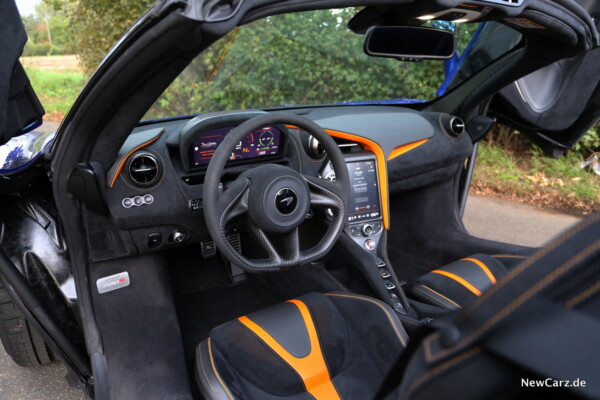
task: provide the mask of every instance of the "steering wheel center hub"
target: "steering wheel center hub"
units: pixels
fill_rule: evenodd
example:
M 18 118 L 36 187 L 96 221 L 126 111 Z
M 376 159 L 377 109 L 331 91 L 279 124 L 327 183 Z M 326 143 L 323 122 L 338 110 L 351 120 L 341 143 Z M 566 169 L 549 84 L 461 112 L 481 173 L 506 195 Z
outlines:
M 251 172 L 251 183 L 249 197 L 249 210 L 250 216 L 255 224 L 266 232 L 275 233 L 289 232 L 301 224 L 305 219 L 310 207 L 310 193 L 306 181 L 294 170 L 284 166 L 270 165 L 256 168 Z
M 296 208 L 298 204 L 298 197 L 295 191 L 291 188 L 285 188 L 282 189 L 276 194 L 275 199 L 275 204 L 276 208 L 280 213 L 284 215 L 288 215 L 292 213 Z

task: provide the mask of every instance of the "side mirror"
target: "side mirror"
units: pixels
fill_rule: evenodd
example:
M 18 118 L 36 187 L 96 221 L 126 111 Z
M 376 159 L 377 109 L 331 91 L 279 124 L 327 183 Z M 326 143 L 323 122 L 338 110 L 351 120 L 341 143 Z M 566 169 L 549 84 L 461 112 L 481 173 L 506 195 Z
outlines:
M 367 55 L 377 57 L 395 58 L 406 61 L 437 60 L 450 59 L 454 55 L 455 49 L 455 37 L 453 33 L 448 31 L 425 27 L 403 26 L 374 26 L 367 31 L 364 43 L 364 50 Z

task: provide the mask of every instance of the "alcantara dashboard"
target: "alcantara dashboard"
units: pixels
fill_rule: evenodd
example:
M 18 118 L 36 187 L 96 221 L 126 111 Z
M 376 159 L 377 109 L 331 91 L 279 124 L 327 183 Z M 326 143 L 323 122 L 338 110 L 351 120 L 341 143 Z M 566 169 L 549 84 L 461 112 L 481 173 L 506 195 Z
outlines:
M 211 239 L 204 223 L 202 194 L 206 170 L 213 154 L 231 130 L 265 111 L 239 111 L 203 114 L 196 117 L 144 122 L 132 132 L 107 175 L 106 201 L 112 217 L 119 228 L 129 233 L 129 239 L 139 253 L 161 250 L 192 242 L 209 243 Z M 389 193 L 418 188 L 457 172 L 446 167 L 468 157 L 473 149 L 470 137 L 451 123 L 452 116 L 439 113 L 425 113 L 401 107 L 385 106 L 340 106 L 285 110 L 312 119 L 336 140 L 345 157 L 351 181 L 347 234 L 364 248 L 369 249 L 384 229 L 389 229 Z M 324 179 L 334 179 L 327 156 L 314 138 L 302 130 L 290 125 L 270 125 L 251 132 L 232 150 L 221 181 L 226 185 L 245 170 L 263 164 L 274 163 L 288 166 L 303 174 Z

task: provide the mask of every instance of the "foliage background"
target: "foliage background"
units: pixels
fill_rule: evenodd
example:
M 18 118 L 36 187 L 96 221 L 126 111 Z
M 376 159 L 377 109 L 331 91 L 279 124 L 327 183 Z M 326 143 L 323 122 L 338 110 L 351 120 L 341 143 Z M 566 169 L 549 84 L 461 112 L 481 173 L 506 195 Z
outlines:
M 283 105 L 308 104 L 321 104 L 346 101 L 388 99 L 396 98 L 433 99 L 443 79 L 443 64 L 435 61 L 425 61 L 418 63 L 404 63 L 391 59 L 367 57 L 362 50 L 363 36 L 350 33 L 346 27 L 347 21 L 357 12 L 354 8 L 333 11 L 325 10 L 312 12 L 280 15 L 260 20 L 239 28 L 201 54 L 171 86 L 149 112 L 145 118 L 156 118 L 232 109 L 260 108 Z
M 236 108 L 261 107 L 283 104 L 328 102 L 406 97 L 421 99 L 432 99 L 442 80 L 443 72 L 440 62 L 422 62 L 417 66 L 384 59 L 367 58 L 360 52 L 362 36 L 348 34 L 344 24 L 355 10 L 346 8 L 333 15 L 329 11 L 281 16 L 265 19 L 241 28 L 227 53 L 229 58 L 218 68 L 218 62 L 231 36 L 219 41 L 201 57 L 194 61 L 181 77 L 177 79 L 146 116 L 151 118 Z M 36 15 L 23 18 L 30 39 L 23 55 L 77 53 L 86 75 L 90 74 L 108 51 L 137 19 L 153 4 L 154 0 L 44 0 L 36 9 Z M 600 126 L 595 126 L 580 142 L 573 151 L 584 156 L 600 151 Z M 459 49 L 463 50 L 474 29 L 470 24 L 462 24 L 458 33 Z M 298 24 L 298 18 L 304 19 L 319 29 L 294 29 Z M 283 66 L 295 76 L 294 82 L 284 81 L 281 72 Z M 74 81 L 79 88 L 82 80 L 69 76 L 62 80 L 67 84 Z M 259 53 L 251 49 L 268 47 L 268 51 Z M 67 108 L 70 100 L 60 102 L 61 108 Z M 51 93 L 61 93 L 52 87 Z M 511 150 L 506 142 L 502 145 Z M 76 89 L 62 91 L 70 93 Z

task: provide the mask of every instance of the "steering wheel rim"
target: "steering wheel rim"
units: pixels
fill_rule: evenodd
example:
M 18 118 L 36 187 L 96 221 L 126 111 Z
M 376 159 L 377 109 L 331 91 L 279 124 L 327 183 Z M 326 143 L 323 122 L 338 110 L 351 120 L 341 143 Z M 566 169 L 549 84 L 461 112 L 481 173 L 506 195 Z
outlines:
M 348 203 L 350 183 L 344 157 L 336 143 L 320 126 L 304 117 L 291 114 L 272 113 L 258 116 L 243 123 L 228 133 L 213 155 L 208 165 L 203 188 L 204 215 L 207 227 L 217 247 L 226 258 L 248 272 L 272 271 L 291 268 L 322 258 L 334 245 L 346 224 L 346 207 Z M 250 133 L 267 125 L 293 125 L 311 134 L 321 143 L 328 155 L 336 175 L 336 182 L 331 182 L 302 174 L 289 167 L 273 164 L 267 164 L 245 171 L 222 192 L 218 188 L 228 159 L 236 144 Z M 229 221 L 244 215 L 252 234 L 261 248 L 266 252 L 268 258 L 250 259 L 238 252 L 227 240 L 226 226 Z M 309 249 L 301 250 L 298 228 L 311 208 L 331 208 L 332 215 L 326 232 L 316 245 Z M 290 203 L 289 197 L 295 197 L 290 202 L 295 202 L 288 216 L 277 208 L 277 201 Z M 275 246 L 269 234 L 276 234 L 280 239 L 282 249 Z

